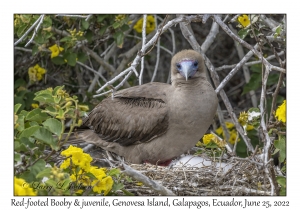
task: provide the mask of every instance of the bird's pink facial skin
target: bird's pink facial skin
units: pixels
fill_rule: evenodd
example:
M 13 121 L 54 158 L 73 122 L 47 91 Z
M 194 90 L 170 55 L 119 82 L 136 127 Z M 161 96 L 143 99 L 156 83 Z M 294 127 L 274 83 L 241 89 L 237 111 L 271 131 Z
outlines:
M 198 69 L 198 62 L 193 60 L 184 60 L 176 64 L 176 67 L 180 74 L 187 80 L 189 79 L 187 78 L 192 78 L 195 74 Z

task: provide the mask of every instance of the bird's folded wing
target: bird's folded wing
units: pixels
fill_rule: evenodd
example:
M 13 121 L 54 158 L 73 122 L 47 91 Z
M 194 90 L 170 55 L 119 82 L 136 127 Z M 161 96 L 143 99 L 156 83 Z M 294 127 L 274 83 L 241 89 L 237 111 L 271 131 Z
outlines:
M 123 146 L 127 146 L 132 144 L 136 144 L 150 141 L 163 134 L 168 130 L 168 113 L 166 91 L 170 86 L 166 84 L 156 83 L 149 83 L 144 85 L 133 87 L 115 93 L 113 100 L 111 97 L 105 99 L 96 107 L 91 112 L 84 122 L 84 124 L 92 128 L 99 136 L 103 140 L 111 142 L 116 142 Z

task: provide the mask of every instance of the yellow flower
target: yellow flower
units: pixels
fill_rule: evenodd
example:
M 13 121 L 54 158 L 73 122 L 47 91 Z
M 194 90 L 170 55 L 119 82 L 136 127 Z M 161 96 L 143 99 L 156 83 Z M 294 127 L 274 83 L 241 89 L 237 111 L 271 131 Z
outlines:
M 206 145 L 210 143 L 213 138 L 214 140 L 215 136 L 212 134 L 207 134 L 203 136 L 203 143 Z
M 39 105 L 35 103 L 32 103 L 31 105 L 32 109 L 33 107 L 34 109 L 39 107 Z
M 237 132 L 234 128 L 234 124 L 230 122 L 225 122 L 225 124 L 229 131 L 230 136 L 228 141 L 232 144 L 236 143 L 235 142 L 235 140 L 237 136 Z M 218 135 L 222 135 L 224 139 L 225 137 L 225 135 L 221 126 L 216 130 L 216 132 Z M 247 125 L 247 130 L 252 130 L 253 128 L 253 126 Z M 222 141 L 223 145 L 225 144 Z M 237 140 L 240 141 L 240 139 Z M 217 142 L 216 143 L 219 145 Z
M 235 144 L 235 143 L 237 136 L 237 132 L 235 131 L 231 131 L 230 134 L 229 143 L 234 144 Z M 241 139 L 237 139 L 238 143 L 240 140 Z
M 232 129 L 234 126 L 234 124 L 230 122 L 225 122 L 225 124 L 228 129 Z
M 43 76 L 42 78 L 42 74 L 38 73 L 37 72 L 36 77 L 38 81 L 42 80 Z
M 61 164 L 60 168 L 64 169 L 68 167 L 69 167 L 71 160 L 70 162 L 70 158 L 72 158 L 72 164 L 74 164 L 76 166 L 80 166 L 80 168 L 86 170 L 84 171 L 88 171 L 91 166 L 90 165 L 91 160 L 92 162 L 92 157 L 88 154 L 82 152 L 84 151 L 80 148 L 75 147 L 71 145 L 70 144 L 69 148 L 61 152 L 61 156 L 62 155 L 66 157 L 71 157 L 67 159 Z
M 39 73 L 42 75 L 44 75 L 46 72 L 47 71 L 43 68 L 39 67 L 37 71 Z
M 33 82 L 37 81 L 36 75 L 37 71 L 34 67 L 30 67 L 28 70 L 28 73 L 30 81 L 35 81 Z
M 244 110 L 244 112 L 241 112 L 238 120 L 241 125 L 245 125 L 248 121 L 248 112 L 247 114 Z
M 34 196 L 37 194 L 34 191 L 24 179 L 20 178 L 14 177 L 14 195 L 17 196 Z
M 112 177 L 110 176 L 108 176 L 100 180 L 95 180 L 92 182 L 92 186 L 94 186 L 93 189 L 94 192 L 101 193 L 103 191 L 104 191 L 104 195 L 107 195 L 110 190 L 112 189 L 113 181 Z
M 57 57 L 58 56 L 60 52 L 64 50 L 64 48 L 56 46 L 58 45 L 56 44 L 54 45 L 50 47 L 49 48 L 50 52 L 51 50 L 51 58 Z
M 224 147 L 225 143 L 225 142 L 219 140 L 215 135 L 211 134 L 207 134 L 203 136 L 203 141 L 204 145 L 206 145 L 210 143 L 212 141 L 218 145 L 220 147 Z
M 106 178 L 105 170 L 103 168 L 99 168 L 94 166 L 92 166 L 89 171 L 91 173 L 98 179 L 100 180 L 104 178 L 105 176 Z
M 151 32 L 155 29 L 156 23 L 155 25 L 155 20 L 154 16 L 150 15 L 147 16 L 146 28 L 146 32 L 147 34 Z M 141 20 L 140 18 L 136 24 L 135 24 L 134 28 L 138 33 L 142 33 L 143 23 L 143 18 L 141 18 Z
M 246 15 L 242 15 L 238 17 L 238 20 L 240 24 L 244 27 L 247 27 L 250 23 L 249 17 Z
M 276 116 L 278 120 L 284 122 L 282 123 L 286 123 L 286 100 L 284 100 L 282 104 L 277 108 L 275 116 Z
M 234 128 L 234 124 L 230 122 L 225 122 L 225 127 L 226 125 L 227 129 L 232 130 L 230 129 Z M 223 133 L 223 129 L 221 125 L 217 130 L 216 128 L 216 132 L 218 135 L 222 135 Z
M 118 22 L 122 21 L 126 16 L 124 13 L 123 15 L 119 15 L 115 16 L 115 21 Z
M 70 158 L 68 158 L 63 161 L 63 162 L 60 166 L 61 169 L 65 169 L 69 167 L 70 165 Z

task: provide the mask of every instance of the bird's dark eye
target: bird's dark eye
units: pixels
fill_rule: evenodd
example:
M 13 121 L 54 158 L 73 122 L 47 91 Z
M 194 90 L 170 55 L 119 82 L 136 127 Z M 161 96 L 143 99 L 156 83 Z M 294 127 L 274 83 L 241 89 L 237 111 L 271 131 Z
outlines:
M 176 64 L 177 69 L 180 70 L 181 69 L 181 65 L 180 64 Z
M 193 63 L 194 67 L 198 67 L 198 62 L 196 61 Z

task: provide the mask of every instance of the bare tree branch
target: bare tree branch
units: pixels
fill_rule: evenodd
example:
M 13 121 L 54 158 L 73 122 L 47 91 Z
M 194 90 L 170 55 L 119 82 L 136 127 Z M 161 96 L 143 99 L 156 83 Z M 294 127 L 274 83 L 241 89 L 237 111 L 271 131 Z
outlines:
M 145 185 L 151 188 L 160 194 L 166 196 L 175 196 L 175 194 L 170 190 L 159 184 L 153 180 L 152 180 L 146 176 L 135 170 L 127 165 L 123 163 L 122 166 L 125 170 L 123 171 L 122 172 L 127 175 L 131 177 L 132 177 L 138 181 L 142 182 Z

